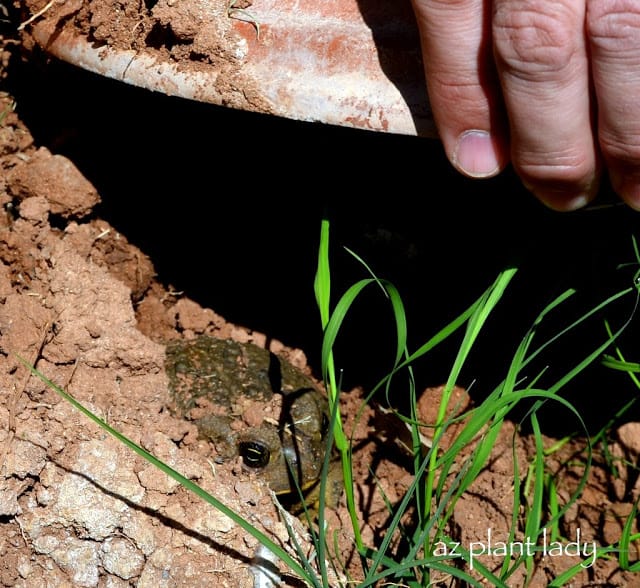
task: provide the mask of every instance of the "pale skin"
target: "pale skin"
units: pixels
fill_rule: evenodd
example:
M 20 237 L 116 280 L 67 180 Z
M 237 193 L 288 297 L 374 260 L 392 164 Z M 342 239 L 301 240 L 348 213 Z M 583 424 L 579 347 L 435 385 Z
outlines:
M 442 144 L 452 164 L 464 175 L 479 178 L 497 176 L 510 162 L 526 187 L 542 202 L 554 210 L 567 211 L 582 208 L 593 200 L 606 173 L 617 195 L 632 208 L 640 211 L 640 0 L 412 0 L 421 36 L 429 99 Z

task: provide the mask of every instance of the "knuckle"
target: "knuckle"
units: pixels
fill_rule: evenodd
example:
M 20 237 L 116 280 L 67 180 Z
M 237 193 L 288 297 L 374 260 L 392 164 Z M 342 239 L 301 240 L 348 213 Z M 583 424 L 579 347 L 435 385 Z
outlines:
M 443 71 L 445 72 L 433 71 L 426 84 L 448 99 L 456 102 L 468 100 L 470 96 L 475 97 L 480 91 L 480 87 L 477 81 L 472 76 L 468 75 L 464 72 L 452 71 Z
M 567 6 L 563 3 L 552 2 L 548 3 L 538 2 L 525 3 L 525 7 L 521 9 L 513 8 L 517 3 L 502 2 L 495 10 L 493 22 L 493 35 L 496 58 L 505 69 L 519 75 L 537 75 L 562 71 L 570 65 L 574 56 L 582 45 L 584 21 L 571 6 Z
M 601 129 L 599 137 L 600 148 L 604 156 L 608 159 L 613 159 L 633 167 L 640 167 L 640 128 L 635 134 L 626 133 L 622 135 L 618 133 L 613 134 Z
M 554 185 L 560 188 L 580 185 L 585 183 L 592 175 L 594 171 L 594 160 L 587 155 L 574 152 L 554 153 L 545 152 L 536 154 L 514 154 L 513 161 L 514 168 L 523 179 L 532 184 L 543 183 L 547 185 Z
M 631 48 L 640 49 L 640 3 L 636 0 L 591 0 L 587 3 L 586 24 L 586 32 L 591 43 L 598 49 L 617 53 L 622 50 Z
M 476 79 L 472 76 L 463 71 L 448 71 L 444 72 L 432 72 L 427 82 L 430 98 L 434 102 L 441 106 L 446 105 L 451 116 L 462 120 L 460 124 L 464 124 L 464 119 L 477 120 L 478 117 L 487 117 L 490 108 L 487 97 Z M 455 103 L 455 109 L 450 108 Z

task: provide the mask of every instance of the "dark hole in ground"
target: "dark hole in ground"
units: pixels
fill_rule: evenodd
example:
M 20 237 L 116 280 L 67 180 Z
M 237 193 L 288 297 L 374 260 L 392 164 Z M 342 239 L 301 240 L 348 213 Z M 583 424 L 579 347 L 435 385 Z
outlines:
M 638 214 L 622 207 L 562 215 L 547 210 L 522 189 L 510 170 L 488 181 L 471 181 L 454 174 L 435 141 L 297 122 L 175 99 L 95 76 L 65 64 L 33 56 L 28 62 L 12 64 L 20 71 L 10 78 L 19 113 L 34 135 L 37 143 L 69 157 L 96 187 L 104 200 L 97 212 L 152 258 L 161 282 L 169 284 L 233 322 L 250 327 L 304 350 L 319 374 L 320 326 L 312 290 L 321 217 L 326 213 L 331 222 L 334 303 L 347 286 L 369 275 L 342 247 L 349 247 L 364 259 L 377 274 L 398 286 L 407 310 L 411 348 L 415 349 L 476 299 L 502 269 L 515 262 L 521 269 L 494 316 L 490 319 L 465 370 L 463 386 L 475 381 L 471 396 L 484 397 L 506 373 L 509 360 L 531 322 L 550 300 L 570 286 L 582 293 L 551 316 L 546 328 L 550 334 L 567 325 L 569 320 L 630 281 L 634 270 L 616 271 L 617 264 L 634 260 L 631 237 Z M 394 332 L 388 305 L 373 287 L 355 306 L 338 344 L 336 356 L 347 388 L 359 383 L 369 389 L 391 366 Z M 565 391 L 595 428 L 636 392 L 626 376 L 595 367 L 571 384 Z M 538 366 L 548 365 L 551 382 L 604 339 L 602 321 L 593 321 L 588 328 L 554 346 Z M 457 338 L 415 366 L 418 388 L 438 384 L 445 380 L 456 350 Z M 549 420 L 564 428 L 568 415 L 554 406 L 548 412 Z M 607 315 L 620 322 L 630 309 L 629 302 Z M 633 344 L 625 346 L 630 360 L 638 360 Z M 633 343 L 638 330 L 635 326 L 623 340 Z

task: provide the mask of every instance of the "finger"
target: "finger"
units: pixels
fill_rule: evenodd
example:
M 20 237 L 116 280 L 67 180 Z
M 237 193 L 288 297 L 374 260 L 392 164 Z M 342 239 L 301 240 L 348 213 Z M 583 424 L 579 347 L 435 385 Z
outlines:
M 598 135 L 600 147 L 609 172 L 613 188 L 633 207 L 640 210 L 640 3 L 636 1 L 592 0 L 587 3 L 587 34 L 590 44 L 594 85 L 598 103 Z
M 493 19 L 493 33 L 495 57 L 510 125 L 511 139 L 511 156 L 514 167 L 527 187 L 544 202 L 555 209 L 570 210 L 583 206 L 596 195 L 598 180 L 598 162 L 593 129 L 589 82 L 589 66 L 585 35 L 585 3 L 581 0 L 495 0 Z
M 450 161 L 462 172 L 472 177 L 488 177 L 496 174 L 508 164 L 508 151 L 505 120 L 501 119 L 503 111 L 491 52 L 489 0 L 412 0 L 420 32 L 429 99 L 438 132 Z

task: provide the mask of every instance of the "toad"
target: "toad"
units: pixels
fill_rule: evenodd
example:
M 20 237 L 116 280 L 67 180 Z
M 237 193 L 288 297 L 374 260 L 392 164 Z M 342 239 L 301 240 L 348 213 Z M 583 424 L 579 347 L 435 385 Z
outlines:
M 195 422 L 201 437 L 211 441 L 221 462 L 241 457 L 243 468 L 260 474 L 276 494 L 299 497 L 298 488 L 305 492 L 318 484 L 327 448 L 326 434 L 329 422 L 327 402 L 310 378 L 285 360 L 258 346 L 205 336 L 191 340 L 176 340 L 167 345 L 165 366 L 175 410 L 180 415 Z

